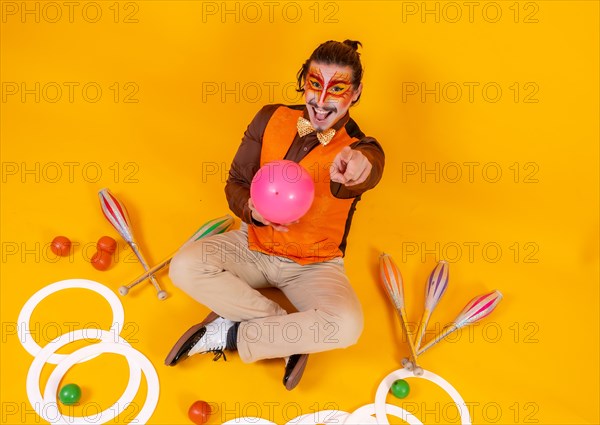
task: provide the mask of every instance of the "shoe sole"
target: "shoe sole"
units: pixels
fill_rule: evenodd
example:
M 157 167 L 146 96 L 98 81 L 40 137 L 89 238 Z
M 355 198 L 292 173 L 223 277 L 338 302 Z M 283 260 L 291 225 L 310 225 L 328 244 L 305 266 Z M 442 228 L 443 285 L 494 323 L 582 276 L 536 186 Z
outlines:
M 303 375 L 308 359 L 308 354 L 302 354 L 294 368 L 290 374 L 289 378 L 285 384 L 285 388 L 289 391 L 293 390 L 297 386 L 301 379 Z
M 219 315 L 211 311 L 207 317 L 201 322 L 193 326 L 184 333 L 178 340 L 168 354 L 165 360 L 165 365 L 172 366 L 175 358 L 181 349 L 181 348 L 198 330 L 217 319 Z

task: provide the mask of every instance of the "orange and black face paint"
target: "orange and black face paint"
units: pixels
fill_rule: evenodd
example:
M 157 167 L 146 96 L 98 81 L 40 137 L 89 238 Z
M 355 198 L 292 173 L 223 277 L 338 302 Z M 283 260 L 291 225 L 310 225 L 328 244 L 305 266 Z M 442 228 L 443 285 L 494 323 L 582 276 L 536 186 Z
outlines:
M 322 102 L 333 101 L 335 102 L 344 101 L 350 98 L 353 92 L 352 87 L 351 78 L 349 74 L 345 73 L 336 72 L 329 80 L 325 80 L 319 68 L 312 66 L 309 70 L 306 80 L 305 89 L 306 92 L 313 92 Z

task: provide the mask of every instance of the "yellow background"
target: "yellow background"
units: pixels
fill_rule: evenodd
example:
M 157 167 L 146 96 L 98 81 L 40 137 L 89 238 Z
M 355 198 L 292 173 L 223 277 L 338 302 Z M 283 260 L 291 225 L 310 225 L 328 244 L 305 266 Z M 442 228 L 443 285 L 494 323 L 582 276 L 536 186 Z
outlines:
M 468 402 L 475 423 L 599 423 L 598 264 L 598 1 L 476 2 L 324 2 L 195 2 L 191 1 L 79 2 L 75 4 L 2 1 L 1 43 L 2 249 L 2 296 L 1 391 L 2 423 L 42 423 L 26 400 L 25 381 L 32 357 L 23 349 L 14 331 L 21 306 L 40 288 L 63 279 L 84 278 L 98 281 L 115 290 L 141 273 L 141 267 L 101 214 L 96 192 L 106 186 L 128 207 L 137 239 L 151 264 L 174 252 L 204 221 L 229 213 L 223 191 L 227 170 L 247 125 L 263 103 L 297 103 L 292 87 L 298 68 L 320 42 L 350 38 L 363 42 L 364 88 L 362 99 L 350 112 L 365 133 L 381 140 L 387 160 L 383 181 L 358 204 L 346 258 L 347 272 L 364 306 L 367 324 L 358 344 L 348 349 L 312 355 L 300 387 L 287 393 L 281 383 L 283 364 L 278 360 L 246 365 L 233 353 L 227 363 L 197 357 L 174 369 L 163 366 L 163 358 L 179 335 L 208 311 L 174 288 L 165 272 L 158 277 L 171 297 L 160 303 L 150 285 L 139 288 L 124 298 L 126 338 L 152 361 L 160 377 L 160 401 L 150 423 L 188 424 L 187 409 L 195 399 L 206 400 L 219 408 L 211 420 L 215 424 L 243 415 L 260 416 L 281 423 L 303 413 L 334 408 L 350 411 L 373 401 L 379 380 L 398 367 L 409 349 L 378 280 L 378 255 L 389 252 L 403 272 L 409 320 L 417 323 L 423 309 L 425 280 L 439 259 L 450 260 L 450 285 L 431 321 L 428 335 L 448 323 L 474 295 L 498 288 L 505 297 L 492 316 L 421 356 L 421 365 L 450 381 Z M 88 291 L 69 289 L 44 300 L 31 316 L 34 338 L 42 345 L 71 327 L 110 326 L 111 314 L 106 302 Z M 121 356 L 105 355 L 70 369 L 63 382 L 78 382 L 85 393 L 74 414 L 93 414 L 115 402 L 126 386 L 128 365 Z M 427 423 L 458 423 L 448 396 L 433 385 L 412 379 L 412 393 L 401 404 Z M 96 240 L 104 234 L 119 239 L 118 259 L 109 271 L 99 273 L 88 264 Z M 66 235 L 78 244 L 69 258 L 56 259 L 47 248 L 54 235 Z M 139 410 L 146 394 L 143 386 L 130 409 L 111 424 L 128 422 Z M 47 364 L 42 375 L 42 387 L 53 368 Z

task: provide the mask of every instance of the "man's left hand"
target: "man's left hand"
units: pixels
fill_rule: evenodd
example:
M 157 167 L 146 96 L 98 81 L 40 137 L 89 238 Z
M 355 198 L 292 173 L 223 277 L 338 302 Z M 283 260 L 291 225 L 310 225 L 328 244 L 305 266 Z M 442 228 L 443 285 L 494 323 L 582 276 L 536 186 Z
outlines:
M 333 181 L 344 184 L 346 186 L 353 186 L 362 183 L 366 180 L 370 173 L 372 166 L 367 157 L 358 150 L 354 150 L 347 146 L 346 146 L 337 154 L 330 168 L 330 179 Z

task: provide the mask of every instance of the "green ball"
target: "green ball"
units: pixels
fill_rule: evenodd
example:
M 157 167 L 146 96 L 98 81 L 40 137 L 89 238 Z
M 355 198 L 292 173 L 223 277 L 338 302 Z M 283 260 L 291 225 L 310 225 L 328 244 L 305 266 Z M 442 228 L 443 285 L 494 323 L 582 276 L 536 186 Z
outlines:
M 409 395 L 410 389 L 408 382 L 402 379 L 401 379 L 394 381 L 391 387 L 391 391 L 394 396 L 401 399 L 406 397 Z
M 62 404 L 67 405 L 72 405 L 77 403 L 80 399 L 82 394 L 81 389 L 77 384 L 67 384 L 60 389 L 59 394 L 59 399 Z

